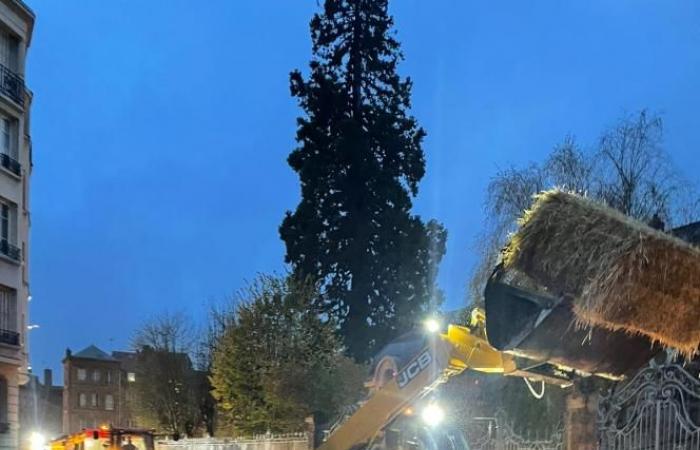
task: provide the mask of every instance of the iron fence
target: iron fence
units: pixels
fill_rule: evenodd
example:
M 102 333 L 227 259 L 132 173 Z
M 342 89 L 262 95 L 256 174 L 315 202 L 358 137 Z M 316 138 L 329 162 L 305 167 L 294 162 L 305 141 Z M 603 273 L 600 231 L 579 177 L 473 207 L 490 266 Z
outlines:
M 305 433 L 293 433 L 289 434 L 269 434 L 261 435 L 245 438 L 200 438 L 186 439 L 175 441 L 157 441 L 155 446 L 157 450 L 311 450 L 309 446 L 309 439 Z
M 612 390 L 601 399 L 598 418 L 599 440 L 599 450 L 700 450 L 700 382 L 682 367 L 674 364 L 645 368 L 631 380 L 620 388 Z
M 499 412 L 493 417 L 474 418 L 470 423 L 465 431 L 471 450 L 565 450 L 563 426 L 561 424 L 554 427 L 551 431 L 518 433 L 507 419 L 503 412 Z

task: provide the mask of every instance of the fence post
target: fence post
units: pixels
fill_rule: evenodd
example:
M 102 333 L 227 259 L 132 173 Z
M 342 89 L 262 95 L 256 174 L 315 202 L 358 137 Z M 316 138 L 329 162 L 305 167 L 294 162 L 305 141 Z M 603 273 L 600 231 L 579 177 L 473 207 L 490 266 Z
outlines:
M 305 431 L 307 439 L 307 449 L 312 450 L 315 448 L 315 420 L 313 414 L 305 419 Z
M 598 398 L 599 396 L 592 380 L 588 379 L 581 379 L 576 381 L 568 394 L 566 398 L 565 433 L 565 438 L 566 448 L 570 450 L 597 450 L 597 416 Z

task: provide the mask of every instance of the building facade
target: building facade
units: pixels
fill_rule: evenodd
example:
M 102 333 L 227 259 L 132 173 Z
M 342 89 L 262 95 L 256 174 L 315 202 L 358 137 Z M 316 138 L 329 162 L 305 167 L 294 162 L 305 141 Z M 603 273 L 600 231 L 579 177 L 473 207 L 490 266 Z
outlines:
M 51 369 L 44 369 L 43 382 L 37 375 L 31 375 L 29 381 L 20 387 L 20 401 L 19 405 L 20 417 L 20 448 L 31 448 L 30 439 L 33 432 L 38 432 L 49 438 L 60 436 L 62 432 L 62 421 L 63 387 L 59 385 L 54 385 Z
M 32 165 L 29 123 L 32 96 L 24 84 L 25 63 L 34 25 L 34 14 L 21 0 L 0 0 L 0 448 L 17 448 L 19 431 L 19 386 L 28 381 L 28 352 L 26 335 L 29 292 L 29 227 L 30 223 L 29 186 Z
M 112 356 L 92 345 L 75 354 L 68 350 L 64 359 L 63 420 L 63 433 L 68 434 L 80 431 L 81 429 L 107 425 L 126 427 L 133 425 L 128 405 L 129 391 L 129 384 L 135 381 L 136 374 L 129 369 L 133 353 L 125 352 L 115 352 Z

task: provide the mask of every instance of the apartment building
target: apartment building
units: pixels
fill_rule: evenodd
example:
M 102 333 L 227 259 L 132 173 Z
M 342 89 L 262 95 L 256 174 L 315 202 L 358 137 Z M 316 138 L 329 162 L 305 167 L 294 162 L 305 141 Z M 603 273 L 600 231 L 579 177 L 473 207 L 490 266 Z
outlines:
M 110 355 L 95 346 L 91 345 L 75 354 L 68 350 L 63 361 L 64 371 L 63 410 L 63 433 L 68 434 L 74 433 L 86 428 L 91 428 L 103 425 L 124 426 L 133 426 L 129 405 L 129 385 L 135 381 L 136 373 L 134 368 L 135 354 L 130 352 L 114 352 Z
M 30 224 L 29 187 L 32 165 L 29 123 L 32 96 L 24 84 L 25 60 L 31 39 L 35 17 L 32 11 L 20 0 L 0 0 L 0 448 L 18 448 L 19 422 L 19 386 L 28 381 L 28 365 L 26 331 L 29 294 L 29 228 Z

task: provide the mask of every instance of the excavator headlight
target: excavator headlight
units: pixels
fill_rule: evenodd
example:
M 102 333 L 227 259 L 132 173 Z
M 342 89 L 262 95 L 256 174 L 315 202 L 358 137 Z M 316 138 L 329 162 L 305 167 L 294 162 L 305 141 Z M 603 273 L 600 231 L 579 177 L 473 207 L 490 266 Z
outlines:
M 441 324 L 440 323 L 437 319 L 434 318 L 430 318 L 425 320 L 424 325 L 425 329 L 429 332 L 431 333 L 435 333 L 439 332 L 441 328 Z
M 36 432 L 32 432 L 29 439 L 29 444 L 30 450 L 44 450 L 46 443 L 46 439 L 44 435 L 40 433 Z
M 433 427 L 437 426 L 444 420 L 445 416 L 444 410 L 438 405 L 434 403 L 430 403 L 424 408 L 421 413 L 421 417 L 425 423 L 429 426 Z

